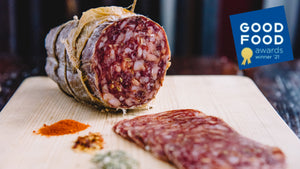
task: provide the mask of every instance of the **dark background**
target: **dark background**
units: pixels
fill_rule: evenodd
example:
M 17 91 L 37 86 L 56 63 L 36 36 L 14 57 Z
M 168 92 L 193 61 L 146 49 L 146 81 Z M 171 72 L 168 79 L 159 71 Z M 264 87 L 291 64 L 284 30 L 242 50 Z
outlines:
M 149 17 L 163 26 L 166 30 L 171 46 L 172 59 L 173 65 L 167 73 L 176 75 L 177 69 L 181 69 L 190 70 L 184 74 L 189 74 L 193 71 L 197 72 L 201 68 L 202 73 L 207 74 L 211 72 L 218 72 L 217 68 L 221 66 L 225 67 L 225 72 L 232 72 L 231 68 L 227 70 L 228 64 L 227 60 L 236 65 L 236 56 L 232 33 L 230 24 L 229 15 L 256 10 L 264 8 L 265 2 L 279 2 L 279 0 L 231 0 L 138 0 L 135 12 Z M 44 67 L 45 65 L 46 52 L 44 46 L 44 40 L 46 35 L 50 29 L 71 19 L 76 14 L 79 18 L 82 12 L 92 8 L 103 6 L 117 6 L 128 7 L 134 0 L 0 0 L 0 96 L 0 110 L 7 101 L 23 79 L 29 76 L 38 75 L 45 75 Z M 293 38 L 293 43 L 294 57 L 299 59 L 300 47 L 300 27 L 298 22 L 300 14 L 297 10 L 295 22 L 289 22 L 290 26 L 295 27 Z M 290 6 L 294 7 L 292 2 L 296 4 L 297 9 L 300 7 L 296 0 L 282 1 L 285 6 L 288 13 Z M 198 62 L 192 62 L 193 67 L 189 64 L 185 64 L 186 58 L 204 58 Z M 210 58 L 219 58 L 216 62 L 208 59 Z M 167 11 L 172 12 L 167 15 Z
M 44 39 L 47 33 L 50 29 L 71 19 L 75 15 L 80 16 L 82 12 L 88 9 L 103 6 L 109 6 L 113 5 L 126 7 L 130 5 L 133 0 L 53 0 L 49 1 L 37 0 L 0 0 L 0 60 L 7 57 L 16 59 L 18 61 L 43 74 L 43 69 L 46 55 L 44 47 Z M 175 12 L 173 13 L 175 20 L 172 26 L 174 27 L 172 57 L 212 57 L 225 56 L 234 61 L 236 60 L 235 51 L 231 30 L 229 19 L 229 15 L 244 12 L 261 9 L 263 6 L 263 0 L 212 0 L 208 3 L 204 0 L 172 0 L 167 2 L 175 3 Z M 145 15 L 164 26 L 162 19 L 164 13 L 162 10 L 162 4 L 160 0 L 138 0 L 135 12 Z M 293 44 L 294 54 L 297 58 L 299 51 L 299 39 Z M 216 38 L 213 43 L 210 38 L 203 40 L 206 34 L 205 30 L 214 30 L 207 33 Z M 204 17 L 205 13 L 202 11 L 208 11 L 208 16 Z M 299 33 L 296 30 L 295 36 L 299 37 Z M 213 14 L 215 16 L 210 18 Z
M 132 0 L 53 0 L 49 1 L 37 0 L 0 0 L 0 60 L 8 57 L 16 60 L 43 74 L 43 69 L 46 55 L 44 47 L 44 39 L 47 33 L 50 29 L 71 19 L 75 15 L 80 16 L 82 12 L 90 8 L 113 5 L 127 7 L 132 3 Z M 229 15 L 249 11 L 261 9 L 263 5 L 263 0 L 215 0 L 210 4 L 202 0 L 172 0 L 176 8 L 174 12 L 175 20 L 173 24 L 174 32 L 172 54 L 173 57 L 212 57 L 225 56 L 234 61 L 236 60 L 235 51 L 229 19 Z M 162 4 L 160 0 L 138 0 L 135 12 L 145 15 L 164 26 L 162 19 L 163 13 L 161 9 Z M 203 40 L 206 32 L 202 30 L 214 30 L 209 32 L 215 39 L 213 43 L 208 37 L 207 41 Z M 294 43 L 294 51 L 296 57 L 299 52 L 296 46 L 299 43 Z M 205 9 L 209 15 L 216 15 L 213 17 L 203 17 Z M 210 52 L 206 51 L 211 48 Z M 202 43 L 208 43 L 207 45 Z

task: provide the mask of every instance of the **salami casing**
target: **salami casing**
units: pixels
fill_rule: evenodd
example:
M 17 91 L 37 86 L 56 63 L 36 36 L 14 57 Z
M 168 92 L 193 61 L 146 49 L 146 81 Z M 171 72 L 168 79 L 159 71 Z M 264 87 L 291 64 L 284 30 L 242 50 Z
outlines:
M 196 110 L 188 109 L 183 110 L 176 110 L 164 112 L 156 114 L 142 116 L 127 120 L 123 120 L 117 123 L 113 128 L 116 133 L 129 140 L 134 142 L 146 150 L 151 152 L 157 158 L 173 163 L 178 169 L 218 169 L 222 168 L 231 169 L 285 169 L 285 154 L 278 148 L 264 145 L 245 137 L 239 134 L 221 119 L 213 116 L 208 116 L 203 113 Z
M 136 14 L 120 7 L 101 7 L 99 8 L 91 9 L 84 13 L 80 19 L 74 18 L 73 20 L 52 29 L 48 34 L 45 41 L 45 45 L 48 55 L 45 69 L 50 78 L 54 80 L 65 93 L 81 102 L 87 103 L 101 107 L 107 107 L 119 109 L 132 109 L 145 108 L 150 101 L 154 99 L 160 87 L 162 86 L 166 72 L 170 64 L 170 51 L 166 35 L 164 29 L 158 24 L 144 16 Z

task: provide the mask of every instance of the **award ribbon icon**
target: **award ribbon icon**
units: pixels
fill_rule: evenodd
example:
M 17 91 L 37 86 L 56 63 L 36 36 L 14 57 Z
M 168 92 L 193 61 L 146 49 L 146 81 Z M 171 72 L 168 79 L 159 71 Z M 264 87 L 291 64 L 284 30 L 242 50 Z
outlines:
M 253 55 L 253 52 L 250 48 L 246 47 L 241 51 L 241 54 L 243 58 L 242 65 L 245 65 L 247 60 L 248 64 L 252 63 L 251 62 L 251 60 L 250 60 Z

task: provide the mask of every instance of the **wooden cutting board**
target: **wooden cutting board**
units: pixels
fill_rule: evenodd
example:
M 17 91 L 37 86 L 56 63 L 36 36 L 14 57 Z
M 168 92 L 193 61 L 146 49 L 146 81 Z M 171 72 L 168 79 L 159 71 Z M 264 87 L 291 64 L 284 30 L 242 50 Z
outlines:
M 71 148 L 77 137 L 85 135 L 89 132 L 101 132 L 105 141 L 105 148 L 99 152 L 118 149 L 123 150 L 139 161 L 142 169 L 170 169 L 174 167 L 151 156 L 151 154 L 145 151 L 128 141 L 113 133 L 112 126 L 118 121 L 124 118 L 130 118 L 141 115 L 155 113 L 173 109 L 191 108 L 200 110 L 209 115 L 213 115 L 223 119 L 241 134 L 255 140 L 268 145 L 280 147 L 286 155 L 289 169 L 299 169 L 300 163 L 300 141 L 284 122 L 255 85 L 249 78 L 237 76 L 167 76 L 163 86 L 159 92 L 156 100 L 153 104 L 154 108 L 146 111 L 130 111 L 126 115 L 116 114 L 102 113 L 98 110 L 77 102 L 61 92 L 53 81 L 46 77 L 35 77 L 26 79 L 5 107 L 0 114 L 0 168 L 3 169 L 58 169 L 93 168 L 93 164 L 90 161 L 92 154 L 74 152 Z M 37 130 L 45 124 L 51 124 L 63 119 L 72 119 L 92 125 L 86 130 L 75 134 L 62 136 L 48 137 L 33 134 L 33 130 Z

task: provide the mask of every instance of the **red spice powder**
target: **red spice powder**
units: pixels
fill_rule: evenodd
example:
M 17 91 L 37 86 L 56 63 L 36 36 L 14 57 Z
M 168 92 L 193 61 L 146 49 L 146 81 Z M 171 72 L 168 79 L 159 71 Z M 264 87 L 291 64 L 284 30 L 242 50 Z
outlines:
M 53 124 L 48 126 L 49 125 L 44 124 L 44 126 L 37 131 L 38 132 L 34 131 L 32 132 L 35 133 L 46 136 L 56 136 L 69 134 L 73 134 L 86 129 L 91 126 L 90 125 L 81 123 L 77 121 L 69 119 L 65 119 L 57 122 Z

